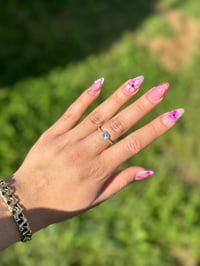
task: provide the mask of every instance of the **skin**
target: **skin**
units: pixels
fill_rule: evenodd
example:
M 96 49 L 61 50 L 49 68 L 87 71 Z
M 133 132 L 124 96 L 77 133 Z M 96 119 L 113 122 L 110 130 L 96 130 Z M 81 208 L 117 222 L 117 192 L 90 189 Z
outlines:
M 97 205 L 106 200 L 133 182 L 138 174 L 145 169 L 139 166 L 131 166 L 119 172 L 115 172 L 115 169 L 124 162 L 139 152 L 157 138 L 162 135 L 174 125 L 175 121 L 171 122 L 163 123 L 163 117 L 166 121 L 166 114 L 161 115 L 143 127 L 131 133 L 120 141 L 116 140 L 121 136 L 129 129 L 135 125 L 139 120 L 153 109 L 163 98 L 156 99 L 152 100 L 149 96 L 150 91 L 147 92 L 137 100 L 121 111 L 119 110 L 129 99 L 135 95 L 138 90 L 129 93 L 125 90 L 128 80 L 108 98 L 79 123 L 79 121 L 89 106 L 100 95 L 100 89 L 95 87 L 95 83 L 88 89 L 82 93 L 79 97 L 51 127 L 43 133 L 30 150 L 22 164 L 12 177 L 7 180 L 14 193 L 20 199 L 20 203 L 24 208 L 24 213 L 27 218 L 33 233 L 51 224 L 69 219 Z M 1 237 L 0 246 L 1 250 L 20 240 L 20 236 L 13 218 L 3 200 L 0 197 L 0 233 Z M 112 139 L 115 143 L 112 145 L 101 138 L 99 128 L 100 126 L 104 129 L 109 132 Z

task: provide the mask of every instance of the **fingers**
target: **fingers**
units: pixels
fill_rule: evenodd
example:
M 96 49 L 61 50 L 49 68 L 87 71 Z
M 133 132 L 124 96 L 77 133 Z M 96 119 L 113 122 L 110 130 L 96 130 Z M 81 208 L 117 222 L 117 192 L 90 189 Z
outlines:
M 99 78 L 101 79 L 96 80 L 88 89 L 81 94 L 65 112 L 60 118 L 51 128 L 55 135 L 59 135 L 63 134 L 74 126 L 84 113 L 92 102 L 99 96 L 101 89 L 102 86 L 104 82 L 104 78 Z
M 100 127 L 102 132 L 96 131 L 84 141 L 89 141 L 94 144 L 92 146 L 94 152 L 99 153 L 109 146 L 110 142 L 116 140 L 126 132 L 132 127 L 143 117 L 155 107 L 163 98 L 167 92 L 169 88 L 169 83 L 163 83 L 153 88 L 146 93 L 136 101 L 108 121 Z M 104 131 L 108 132 L 110 136 L 106 142 L 103 138 Z
M 141 180 L 146 179 L 150 177 L 154 174 L 154 172 L 150 170 L 144 170 L 143 168 L 139 167 L 129 167 L 115 174 L 108 179 L 104 185 L 101 192 L 96 200 L 95 199 L 94 205 L 98 204 L 106 200 L 126 187 L 135 180 Z
M 81 133 L 81 138 L 83 138 L 87 136 L 93 132 L 97 129 L 106 121 L 113 117 L 116 113 L 131 97 L 137 93 L 144 79 L 143 75 L 138 77 L 131 79 L 126 82 L 117 90 L 105 101 L 100 105 L 90 114 L 75 128 L 73 133 L 76 135 L 80 135 L 80 131 Z
M 101 153 L 101 158 L 107 166 L 109 170 L 114 169 L 122 163 L 127 160 L 131 157 L 139 152 L 160 136 L 170 129 L 183 114 L 185 110 L 181 109 L 177 109 L 170 112 L 166 113 L 162 115 L 143 127 L 139 129 L 108 149 Z

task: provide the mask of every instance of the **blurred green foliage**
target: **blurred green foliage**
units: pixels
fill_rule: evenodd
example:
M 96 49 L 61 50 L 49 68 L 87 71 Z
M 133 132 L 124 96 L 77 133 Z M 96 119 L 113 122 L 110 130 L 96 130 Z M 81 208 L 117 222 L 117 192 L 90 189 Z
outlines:
M 200 155 L 199 124 L 200 99 L 198 78 L 200 69 L 200 54 L 196 55 L 192 63 L 183 66 L 174 73 L 165 70 L 158 62 L 157 55 L 138 45 L 134 37 L 135 27 L 131 28 L 131 24 L 122 23 L 119 35 L 108 23 L 102 25 L 103 39 L 101 44 L 101 34 L 93 29 L 95 37 L 93 41 L 87 34 L 87 26 L 94 23 L 90 16 L 84 18 L 85 23 L 83 27 L 77 18 L 76 34 L 68 37 L 73 48 L 69 45 L 62 49 L 55 43 L 51 43 L 51 38 L 47 39 L 49 46 L 45 43 L 43 51 L 39 45 L 35 50 L 38 56 L 34 57 L 33 49 L 36 36 L 41 43 L 45 42 L 49 30 L 54 36 L 62 23 L 58 23 L 56 28 L 52 28 L 52 24 L 47 25 L 47 34 L 43 28 L 38 34 L 34 21 L 24 9 L 28 6 L 35 17 L 39 14 L 44 26 L 48 17 L 54 16 L 66 8 L 67 4 L 75 7 L 74 12 L 78 9 L 83 16 L 93 7 L 100 18 L 100 11 L 104 8 L 110 8 L 106 19 L 114 26 L 116 21 L 109 21 L 109 12 L 118 7 L 118 15 L 128 10 L 122 5 L 122 1 L 111 1 L 112 7 L 105 1 L 88 1 L 88 6 L 76 1 L 49 1 L 47 5 L 39 2 L 21 1 L 21 10 L 27 27 L 33 26 L 33 38 L 27 39 L 27 45 L 17 34 L 18 46 L 13 50 L 8 48 L 7 56 L 0 50 L 0 58 L 8 59 L 8 63 L 1 61 L 7 66 L 2 73 L 2 85 L 0 89 L 0 161 L 1 175 L 6 176 L 11 173 L 19 166 L 28 150 L 42 132 L 56 120 L 76 97 L 96 79 L 101 76 L 105 76 L 105 84 L 101 95 L 92 108 L 105 99 L 126 79 L 142 74 L 145 76 L 145 82 L 137 97 L 149 88 L 160 82 L 169 81 L 172 86 L 165 100 L 142 121 L 139 126 L 149 121 L 161 113 L 177 107 L 184 107 L 186 111 L 185 115 L 173 129 L 142 152 L 123 165 L 123 167 L 133 164 L 156 170 L 156 176 L 150 180 L 136 183 L 97 208 L 69 221 L 56 225 L 51 226 L 33 236 L 33 240 L 27 244 L 18 243 L 0 254 L 0 266 L 30 266 L 34 265 L 85 266 L 120 266 L 124 265 L 151 266 L 174 266 L 178 265 L 189 266 L 196 266 L 200 264 L 200 219 L 199 178 L 198 159 Z M 6 29 L 1 28 L 0 33 L 10 35 L 11 45 L 15 47 L 12 30 L 18 25 L 11 25 Z M 184 5 L 188 7 L 188 1 L 162 1 L 184 11 Z M 147 15 L 142 18 L 143 13 L 137 21 L 137 31 L 143 29 L 142 20 L 147 23 L 149 19 Z M 30 48 L 30 55 L 29 59 L 22 57 L 28 55 L 27 51 L 19 53 L 23 46 Z M 135 1 L 141 8 L 147 6 L 147 1 Z M 18 7 L 19 1 L 11 1 L 16 4 L 11 7 L 11 11 Z M 135 10 L 131 9 L 132 1 L 128 1 L 129 8 L 134 14 L 138 14 Z M 198 6 L 198 1 L 191 1 L 191 6 Z M 153 28 L 149 24 L 150 34 L 155 35 Z M 67 20 L 74 25 L 73 15 Z M 4 3 L 5 10 L 10 10 L 8 4 Z M 158 27 L 155 31 L 159 30 L 158 34 L 162 33 L 162 29 Z M 85 52 L 85 45 L 92 46 Z M 15 51 L 17 56 L 13 57 L 11 51 Z M 156 18 L 153 23 L 157 20 L 156 14 L 150 13 Z M 71 24 L 63 24 L 70 28 Z M 148 5 L 149 13 L 152 8 Z M 49 49 L 45 50 L 46 44 Z

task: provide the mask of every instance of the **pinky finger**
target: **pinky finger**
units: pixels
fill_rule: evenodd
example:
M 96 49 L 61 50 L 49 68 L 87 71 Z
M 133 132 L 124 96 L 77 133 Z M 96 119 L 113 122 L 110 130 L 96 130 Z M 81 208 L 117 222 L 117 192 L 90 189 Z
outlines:
M 96 200 L 95 199 L 94 205 L 96 205 L 106 200 L 126 187 L 134 181 L 137 181 L 146 179 L 150 177 L 154 174 L 154 171 L 150 170 L 144 170 L 143 168 L 139 167 L 129 167 L 115 174 L 108 179 L 104 185 L 100 194 Z
M 104 81 L 104 78 L 100 78 L 97 80 L 85 91 L 74 101 L 64 113 L 54 124 L 51 128 L 53 131 L 54 135 L 60 135 L 65 133 L 73 127 L 79 120 L 90 105 L 99 95 Z

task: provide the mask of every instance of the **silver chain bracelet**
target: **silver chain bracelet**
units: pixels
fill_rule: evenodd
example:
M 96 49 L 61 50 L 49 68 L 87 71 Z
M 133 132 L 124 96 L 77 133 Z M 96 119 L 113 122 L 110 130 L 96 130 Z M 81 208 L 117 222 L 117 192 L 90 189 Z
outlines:
M 25 216 L 22 211 L 22 209 L 18 203 L 18 201 L 17 199 L 12 193 L 6 182 L 4 180 L 0 179 L 0 194 L 3 198 L 5 202 L 8 206 L 9 211 L 11 212 L 17 225 L 21 235 L 21 241 L 24 242 L 31 240 L 32 236 L 32 232 L 29 225 L 27 220 Z

